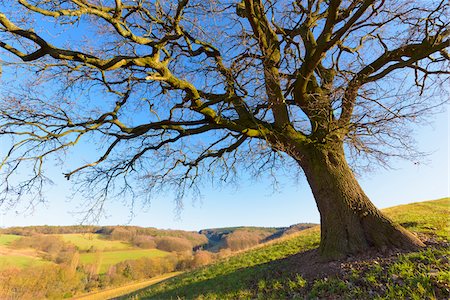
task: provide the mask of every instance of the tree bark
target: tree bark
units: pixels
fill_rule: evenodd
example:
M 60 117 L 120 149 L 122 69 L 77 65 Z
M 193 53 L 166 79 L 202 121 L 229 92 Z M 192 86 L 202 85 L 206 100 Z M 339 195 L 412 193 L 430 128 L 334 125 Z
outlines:
M 305 173 L 310 186 L 314 195 L 321 218 L 321 241 L 319 250 L 321 255 L 324 259 L 336 259 L 365 251 L 371 248 L 382 250 L 395 248 L 412 250 L 425 245 L 419 239 L 401 226 L 393 222 L 385 216 L 376 208 L 363 191 L 346 161 L 342 144 L 329 147 L 312 145 L 302 151 L 302 156 L 297 160 Z

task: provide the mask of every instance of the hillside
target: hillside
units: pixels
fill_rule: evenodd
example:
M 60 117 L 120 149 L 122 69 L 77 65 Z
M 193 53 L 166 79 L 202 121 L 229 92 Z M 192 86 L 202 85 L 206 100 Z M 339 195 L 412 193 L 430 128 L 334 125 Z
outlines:
M 450 254 L 448 241 L 450 240 L 449 220 L 450 214 L 450 198 L 410 204 L 384 209 L 386 214 L 421 237 L 428 247 L 413 253 L 391 252 L 385 253 L 381 256 L 377 253 L 368 253 L 342 261 L 328 263 L 319 261 L 315 249 L 319 242 L 319 230 L 318 226 L 294 234 L 227 258 L 209 266 L 178 276 L 137 293 L 129 295 L 123 299 L 236 299 L 332 298 L 357 299 L 363 298 L 412 299 L 449 299 L 450 268 L 448 258 Z
M 208 244 L 203 247 L 203 249 L 213 252 L 217 252 L 222 249 L 241 250 L 246 249 L 255 245 L 279 238 L 286 235 L 292 234 L 296 232 L 316 226 L 318 224 L 306 223 L 300 223 L 302 224 L 297 224 L 287 227 L 262 227 L 244 226 L 219 228 L 203 229 L 199 231 L 200 234 L 205 235 L 208 239 Z
M 167 274 L 174 274 L 195 269 L 232 254 L 293 232 L 314 226 L 310 224 L 299 224 L 286 228 L 243 227 L 211 229 L 198 232 L 178 230 L 167 230 L 134 226 L 33 226 L 0 229 L 0 299 L 60 299 L 74 296 L 81 297 L 92 295 L 118 295 L 136 290 L 155 282 L 157 278 L 164 279 Z

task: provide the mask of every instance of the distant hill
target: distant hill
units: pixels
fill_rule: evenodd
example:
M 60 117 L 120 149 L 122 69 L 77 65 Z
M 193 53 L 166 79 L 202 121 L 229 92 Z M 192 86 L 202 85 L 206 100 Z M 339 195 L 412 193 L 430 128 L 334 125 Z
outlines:
M 231 249 L 234 250 L 240 250 L 281 237 L 287 235 L 316 226 L 318 224 L 306 223 L 301 223 L 286 227 L 263 227 L 243 226 L 219 228 L 203 229 L 199 231 L 199 233 L 205 235 L 209 241 L 208 245 L 204 246 L 204 249 L 209 251 L 216 252 L 220 251 L 222 249 L 233 248 L 232 240 L 237 243 L 239 239 L 248 241 L 248 243 L 242 245 L 241 249 Z
M 214 261 L 265 242 L 270 239 L 283 236 L 290 228 L 235 227 L 203 230 L 199 232 L 178 230 L 165 230 L 132 226 L 29 226 L 1 229 L 0 234 L 0 295 L 0 299 L 60 299 L 75 296 L 91 298 L 93 292 L 101 298 L 103 294 L 120 295 L 119 291 L 130 292 L 141 287 L 143 282 L 154 282 L 158 278 L 165 278 L 166 275 L 195 269 L 210 264 Z M 304 228 L 301 226 L 295 226 L 291 228 Z
M 450 299 L 449 279 L 450 267 L 449 261 L 450 253 L 450 197 L 438 200 L 416 203 L 389 208 L 384 210 L 387 215 L 419 236 L 426 243 L 427 248 L 420 251 L 409 253 L 401 252 L 373 253 L 366 253 L 343 261 L 330 263 L 320 261 L 315 250 L 319 243 L 320 229 L 318 225 L 271 241 L 265 244 L 223 259 L 211 265 L 183 274 L 139 292 L 131 294 L 119 299 L 374 299 Z M 240 230 L 243 228 L 207 229 L 204 234 L 223 236 Z M 269 228 L 270 232 L 280 232 Z
M 0 234 L 24 236 L 29 236 L 39 234 L 97 234 L 109 239 L 128 242 L 136 236 L 167 237 L 175 237 L 189 240 L 193 244 L 194 250 L 201 249 L 214 252 L 218 252 L 222 249 L 230 248 L 227 242 L 238 239 L 242 240 L 249 239 L 253 240 L 249 243 L 243 243 L 241 249 L 233 249 L 240 250 L 262 243 L 318 225 L 304 222 L 287 227 L 258 227 L 246 226 L 203 229 L 197 232 L 193 231 L 159 229 L 152 227 L 126 226 L 84 226 L 80 225 L 66 226 L 49 226 L 45 225 L 41 226 L 12 227 L 0 229 Z

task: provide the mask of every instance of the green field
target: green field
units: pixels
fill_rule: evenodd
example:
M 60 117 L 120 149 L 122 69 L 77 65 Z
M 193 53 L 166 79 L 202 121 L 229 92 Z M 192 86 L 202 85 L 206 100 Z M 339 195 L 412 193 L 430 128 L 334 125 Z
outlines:
M 0 234 L 0 246 L 6 246 L 10 244 L 12 242 L 16 240 L 21 238 L 23 236 L 16 235 L 4 234 Z
M 90 264 L 94 263 L 99 262 L 99 273 L 105 273 L 110 266 L 126 260 L 131 260 L 138 259 L 144 257 L 164 257 L 170 253 L 156 249 L 145 249 L 140 250 L 123 250 L 103 252 L 85 253 L 80 254 L 80 264 Z
M 123 250 L 132 249 L 132 246 L 128 243 L 121 241 L 108 240 L 103 238 L 101 234 L 63 234 L 59 236 L 61 236 L 64 240 L 73 244 L 81 251 L 89 250 L 92 246 L 97 250 L 109 251 L 118 250 Z
M 408 254 L 401 254 L 394 259 L 385 261 L 381 258 L 366 262 L 354 263 L 347 269 L 341 266 L 340 274 L 307 280 L 295 268 L 301 269 L 296 253 L 317 247 L 319 242 L 319 229 L 315 227 L 249 251 L 231 257 L 209 266 L 179 276 L 140 292 L 125 296 L 126 299 L 294 299 L 323 299 L 370 299 L 374 298 L 387 299 L 448 299 L 449 295 L 448 283 L 450 279 L 449 248 L 439 246 Z M 450 215 L 450 197 L 440 200 L 404 205 L 384 210 L 386 214 L 412 231 L 443 241 L 448 239 L 448 222 Z
M 0 255 L 0 270 L 13 267 L 20 268 L 25 268 L 34 266 L 38 266 L 46 264 L 53 264 L 50 262 L 36 257 L 17 255 Z
M 6 234 L 0 234 L 0 270 L 13 267 L 18 268 L 24 268 L 46 264 L 51 264 L 51 262 L 42 259 L 34 256 L 36 253 L 28 253 L 27 251 L 23 251 L 15 249 L 12 249 L 8 247 L 12 242 L 21 238 L 23 236 Z
M 389 208 L 383 210 L 387 215 L 405 227 L 412 231 L 435 236 L 437 239 L 450 241 L 450 198 L 445 198 L 441 199 L 397 206 Z

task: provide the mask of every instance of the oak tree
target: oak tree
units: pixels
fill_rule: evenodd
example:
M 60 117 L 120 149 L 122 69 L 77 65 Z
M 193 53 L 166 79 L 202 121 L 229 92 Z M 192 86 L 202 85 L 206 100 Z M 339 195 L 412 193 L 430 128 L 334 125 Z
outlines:
M 19 77 L 10 90 L 5 85 L 0 103 L 0 135 L 12 137 L 12 147 L 5 153 L 1 165 L 3 172 L 3 201 L 13 201 L 27 193 L 37 193 L 45 180 L 43 165 L 47 158 L 86 141 L 97 144 L 98 158 L 73 168 L 65 174 L 67 179 L 75 179 L 94 201 L 94 209 L 101 209 L 105 200 L 114 193 L 134 193 L 133 184 L 144 185 L 148 192 L 153 188 L 176 186 L 180 198 L 205 174 L 210 174 L 218 180 L 230 180 L 240 164 L 256 173 L 267 173 L 283 164 L 292 164 L 303 171 L 311 188 L 321 216 L 321 234 L 320 253 L 324 258 L 334 258 L 370 249 L 399 248 L 410 249 L 424 245 L 419 239 L 387 218 L 373 205 L 359 185 L 347 159 L 357 157 L 385 162 L 387 157 L 411 155 L 408 126 L 410 121 L 417 121 L 447 99 L 438 95 L 448 81 L 450 34 L 448 0 L 245 0 L 241 1 L 155 0 L 2 0 L 0 19 L 0 44 L 2 51 L 4 83 L 7 70 L 17 66 Z M 23 182 L 13 178 L 22 165 L 32 174 Z

